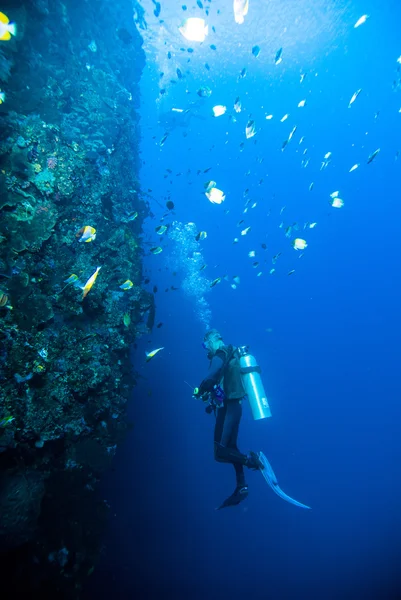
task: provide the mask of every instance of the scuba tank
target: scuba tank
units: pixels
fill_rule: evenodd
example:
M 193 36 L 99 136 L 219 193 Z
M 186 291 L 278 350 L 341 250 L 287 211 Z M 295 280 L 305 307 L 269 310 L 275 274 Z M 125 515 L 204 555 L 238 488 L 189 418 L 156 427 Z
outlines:
M 270 409 L 260 374 L 261 370 L 257 363 L 255 357 L 250 354 L 247 346 L 237 347 L 241 377 L 244 388 L 249 401 L 253 417 L 256 420 L 263 419 L 271 416 L 271 412 Z

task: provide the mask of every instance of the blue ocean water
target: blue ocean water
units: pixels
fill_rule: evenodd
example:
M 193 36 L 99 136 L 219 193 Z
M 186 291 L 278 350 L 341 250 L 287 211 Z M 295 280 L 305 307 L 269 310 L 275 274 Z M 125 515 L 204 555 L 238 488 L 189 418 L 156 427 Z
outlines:
M 205 118 L 192 118 L 187 127 L 172 127 L 163 146 L 159 143 L 166 131 L 160 123 L 160 80 L 155 59 L 150 54 L 142 88 L 142 189 L 148 192 L 153 218 L 148 221 L 144 235 L 145 248 L 160 245 L 164 252 L 144 258 L 150 291 L 156 284 L 157 327 L 133 351 L 133 363 L 141 375 L 129 410 L 135 425 L 131 435 L 117 453 L 114 469 L 103 491 L 114 513 L 101 569 L 96 570 L 87 594 L 111 588 L 115 597 L 227 600 L 277 598 L 396 598 L 401 595 L 400 558 L 401 315 L 400 198 L 401 141 L 400 38 L 401 7 L 393 1 L 377 2 L 321 3 L 341 13 L 326 44 L 323 35 L 283 45 L 283 62 L 276 66 L 271 48 L 266 59 L 263 35 L 252 37 L 244 24 L 242 45 L 235 55 L 217 44 L 217 50 L 195 48 L 190 64 L 176 53 L 171 60 L 185 74 L 169 91 L 161 109 L 190 106 L 201 86 L 210 86 L 212 94 L 201 107 Z M 206 415 L 200 402 L 193 399 L 191 390 L 204 378 L 209 363 L 200 344 L 207 326 L 217 327 L 228 344 L 248 344 L 259 362 L 273 417 L 256 423 L 245 405 L 238 443 L 243 452 L 262 449 L 269 458 L 284 492 L 313 508 L 309 512 L 295 507 L 274 496 L 259 473 L 248 473 L 249 498 L 238 507 L 214 511 L 236 486 L 232 466 L 213 462 L 213 415 Z M 266 19 L 279 3 L 250 2 L 249 19 Z M 227 196 L 221 206 L 210 203 L 204 193 L 204 183 L 212 179 Z M 257 135 L 246 140 L 245 127 L 249 119 L 255 120 Z M 295 251 L 290 242 L 298 236 L 308 243 L 304 251 Z M 210 109 L 217 104 L 227 105 L 227 114 L 214 118 Z M 232 75 L 231 63 L 248 68 L 243 79 Z M 345 203 L 338 209 L 329 204 L 334 190 Z M 165 348 L 146 364 L 144 351 Z M 370 18 L 356 30 L 352 25 L 365 13 Z M 188 6 L 185 16 L 200 16 L 199 8 Z M 242 113 L 232 111 L 236 96 L 242 100 Z M 154 232 L 160 223 L 170 227 L 162 237 Z M 207 231 L 207 239 L 197 242 L 194 238 L 198 231 Z M 283 151 L 282 145 L 295 125 L 297 130 Z M 262 50 L 256 59 L 250 51 L 256 43 Z M 175 203 L 174 212 L 164 209 L 168 198 Z M 326 153 L 332 152 L 327 167 L 320 169 Z M 359 96 L 349 108 L 351 95 L 361 89 Z M 380 147 L 378 155 L 368 164 L 368 157 Z M 156 18 L 147 25 L 156 34 Z M 209 288 L 216 277 L 222 282 Z M 214 67 L 201 69 L 205 61 Z M 232 287 L 234 275 L 241 281 Z

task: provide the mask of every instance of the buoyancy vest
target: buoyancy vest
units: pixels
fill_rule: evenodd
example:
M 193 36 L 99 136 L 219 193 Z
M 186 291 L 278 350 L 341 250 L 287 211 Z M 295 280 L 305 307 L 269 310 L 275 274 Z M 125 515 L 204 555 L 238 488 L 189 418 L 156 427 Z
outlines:
M 236 399 L 242 399 L 246 394 L 242 381 L 240 372 L 239 359 L 236 352 L 236 348 L 231 345 L 227 346 L 224 346 L 218 349 L 216 353 L 224 362 L 224 366 L 220 386 L 223 388 L 226 400 L 228 401 Z

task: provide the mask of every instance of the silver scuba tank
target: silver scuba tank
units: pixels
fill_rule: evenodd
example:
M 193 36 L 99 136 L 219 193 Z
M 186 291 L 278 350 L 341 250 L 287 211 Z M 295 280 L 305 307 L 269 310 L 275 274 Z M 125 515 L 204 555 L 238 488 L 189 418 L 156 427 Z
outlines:
M 250 354 L 247 346 L 237 347 L 242 382 L 248 398 L 254 420 L 264 419 L 271 416 L 271 412 L 270 409 L 260 374 L 261 370 L 257 363 L 255 357 Z

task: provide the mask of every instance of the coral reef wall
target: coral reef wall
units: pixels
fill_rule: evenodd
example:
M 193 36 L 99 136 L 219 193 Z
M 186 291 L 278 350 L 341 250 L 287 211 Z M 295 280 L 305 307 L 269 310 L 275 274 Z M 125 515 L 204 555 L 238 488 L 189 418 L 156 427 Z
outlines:
M 153 297 L 142 289 L 140 231 L 149 208 L 141 198 L 138 180 L 138 83 L 145 61 L 130 2 L 114 5 L 98 0 L 37 0 L 17 2 L 3 2 L 1 10 L 17 25 L 17 33 L 8 41 L 0 41 L 0 88 L 4 96 L 0 108 L 0 549 L 2 567 L 8 566 L 8 579 L 18 586 L 64 597 L 74 597 L 95 562 L 107 507 L 96 499 L 96 485 L 127 428 L 125 410 L 135 381 L 129 354 L 130 344 L 153 325 L 154 311 Z

